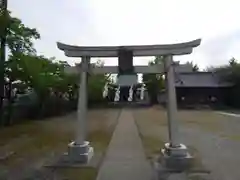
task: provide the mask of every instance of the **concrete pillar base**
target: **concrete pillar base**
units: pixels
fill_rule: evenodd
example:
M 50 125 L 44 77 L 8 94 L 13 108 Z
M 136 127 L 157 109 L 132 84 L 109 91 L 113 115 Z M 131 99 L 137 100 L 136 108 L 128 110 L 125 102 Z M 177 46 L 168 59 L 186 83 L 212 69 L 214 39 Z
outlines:
M 93 157 L 94 153 L 93 147 L 91 147 L 89 142 L 87 141 L 86 141 L 82 144 L 76 144 L 75 142 L 71 142 L 68 146 L 68 152 L 64 154 L 64 161 L 74 163 L 88 164 L 92 157 Z
M 185 170 L 190 168 L 192 164 L 193 160 L 193 158 L 189 153 L 186 146 L 182 144 L 181 144 L 177 147 L 171 147 L 169 143 L 166 143 L 165 146 L 166 147 L 161 150 L 162 155 L 160 159 L 161 164 L 168 169 L 179 171 Z

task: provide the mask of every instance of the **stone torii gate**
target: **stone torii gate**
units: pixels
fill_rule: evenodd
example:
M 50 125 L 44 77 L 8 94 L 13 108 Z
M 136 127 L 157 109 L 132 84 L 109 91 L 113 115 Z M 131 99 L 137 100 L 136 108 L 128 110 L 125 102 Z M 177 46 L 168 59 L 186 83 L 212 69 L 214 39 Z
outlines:
M 63 51 L 67 57 L 82 57 L 81 67 L 70 67 L 66 69 L 66 72 L 71 73 L 81 73 L 77 118 L 77 124 L 75 132 L 76 134 L 75 141 L 69 144 L 68 152 L 68 156 L 71 162 L 83 163 L 87 163 L 93 155 L 93 149 L 90 144 L 86 139 L 87 131 L 87 74 L 90 73 L 100 74 L 105 73 L 120 73 L 120 75 L 130 75 L 132 73 L 165 73 L 166 77 L 167 93 L 168 103 L 167 109 L 169 136 L 169 143 L 165 143 L 165 147 L 162 151 L 163 155 L 168 158 L 179 158 L 183 159 L 189 157 L 186 146 L 180 143 L 178 138 L 179 136 L 177 116 L 176 118 L 177 108 L 175 86 L 174 71 L 181 72 L 188 72 L 191 67 L 184 65 L 179 65 L 174 70 L 173 57 L 175 55 L 183 55 L 192 53 L 193 48 L 199 46 L 201 42 L 201 38 L 190 42 L 176 44 L 158 45 L 127 46 L 106 46 L 90 47 L 74 46 L 61 43 L 57 43 L 58 48 Z M 129 74 L 129 64 L 124 67 L 113 66 L 95 67 L 89 66 L 91 57 L 119 57 L 121 59 L 122 64 L 134 56 L 164 56 L 165 63 L 164 65 L 144 66 L 133 66 L 131 71 Z M 125 58 L 119 56 L 123 53 L 120 52 L 125 52 Z

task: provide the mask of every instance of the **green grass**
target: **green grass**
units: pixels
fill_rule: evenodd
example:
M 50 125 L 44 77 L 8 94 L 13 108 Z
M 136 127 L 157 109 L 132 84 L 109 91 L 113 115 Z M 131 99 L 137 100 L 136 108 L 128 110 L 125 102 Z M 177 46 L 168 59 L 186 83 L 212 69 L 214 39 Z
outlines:
M 67 145 L 70 141 L 74 139 L 74 135 L 75 125 L 73 120 L 72 122 L 72 117 L 64 117 L 51 120 L 39 121 L 34 121 L 21 124 L 14 126 L 1 129 L 0 134 L 0 151 L 12 151 L 15 153 L 1 163 L 11 172 L 11 169 L 15 169 L 22 166 L 28 161 L 31 167 L 31 163 L 36 163 L 47 157 L 50 153 L 61 154 L 67 150 Z M 93 147 L 96 154 L 101 153 L 103 154 L 106 150 L 112 135 L 112 133 L 115 127 L 115 123 L 111 123 L 114 116 L 109 117 L 105 110 L 105 112 L 101 111 L 90 111 L 88 120 L 89 122 L 89 130 L 88 139 Z M 75 180 L 79 179 L 88 180 L 92 180 L 96 178 L 98 168 L 61 168 L 53 172 L 55 173 L 64 179 Z M 7 148 L 3 149 L 3 145 L 7 145 Z M 15 143 L 16 139 L 20 143 Z
M 209 178 L 206 178 L 202 175 L 190 175 L 192 176 L 188 176 L 188 180 L 209 180 Z
M 188 146 L 189 153 L 193 156 L 192 166 L 191 167 L 189 170 L 189 171 L 194 170 L 196 170 L 205 171 L 206 169 L 202 163 L 202 162 L 201 158 L 202 159 L 199 153 L 196 148 L 195 148 L 192 146 Z
M 164 142 L 158 138 L 154 137 L 146 136 L 142 135 L 141 137 L 145 152 L 146 156 L 148 159 L 152 159 L 154 156 L 155 155 L 160 153 L 160 151 L 164 146 Z
M 159 154 L 160 150 L 164 147 L 164 142 L 161 137 L 155 135 L 150 133 L 151 129 L 156 125 L 155 122 L 159 122 L 154 119 L 150 118 L 149 120 L 149 114 L 145 113 L 140 113 L 143 111 L 135 111 L 134 114 L 135 123 L 136 123 L 138 130 L 139 135 L 142 141 L 143 146 L 144 148 L 145 154 L 148 159 L 151 159 L 155 156 L 153 155 Z M 160 120 L 160 126 L 161 125 L 165 126 L 166 124 L 166 122 Z
M 97 169 L 95 168 L 65 168 L 57 170 L 57 174 L 61 176 L 63 178 L 61 179 L 72 180 L 95 180 L 97 176 Z
M 147 109 L 143 109 L 134 111 L 134 115 L 136 124 L 138 128 L 139 134 L 142 140 L 142 141 L 145 151 L 147 158 L 152 159 L 156 154 L 159 155 L 162 148 L 164 148 L 164 142 L 166 142 L 167 138 L 167 134 L 158 132 L 167 128 L 166 124 L 167 120 L 166 112 L 160 109 L 156 109 L 156 107 L 153 108 Z M 191 114 L 191 112 L 180 112 L 178 118 L 185 123 L 189 125 L 192 124 L 197 124 L 203 127 L 205 127 L 205 125 L 208 130 L 214 129 L 214 124 L 210 119 L 210 123 L 206 118 L 202 121 L 200 121 L 202 117 L 194 117 L 196 116 L 196 112 L 195 112 Z M 189 147 L 190 154 L 194 157 L 192 163 L 192 167 L 189 171 L 193 170 L 206 171 L 201 161 L 201 157 L 197 150 L 193 147 Z M 207 116 L 208 113 L 204 114 Z
M 221 137 L 223 137 L 223 138 L 235 141 L 240 141 L 240 135 L 230 135 L 222 134 Z
M 92 144 L 96 151 L 101 152 L 105 150 L 108 145 L 111 138 L 112 133 L 110 132 L 109 132 L 98 130 L 99 131 L 91 132 L 89 135 L 89 140 Z

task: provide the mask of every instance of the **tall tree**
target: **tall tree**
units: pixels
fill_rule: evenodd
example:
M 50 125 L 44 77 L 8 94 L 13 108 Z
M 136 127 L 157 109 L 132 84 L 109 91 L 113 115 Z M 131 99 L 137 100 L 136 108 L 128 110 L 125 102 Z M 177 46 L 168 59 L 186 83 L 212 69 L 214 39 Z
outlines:
M 4 110 L 3 112 L 3 107 L 4 89 L 4 80 L 5 76 L 4 71 L 5 71 L 4 66 L 5 66 L 6 50 L 6 40 L 7 36 L 8 20 L 8 13 L 7 8 L 8 2 L 7 0 L 3 0 L 1 1 L 0 2 L 0 26 L 1 24 L 0 33 L 1 42 L 0 57 L 0 125 L 2 125 L 4 121 L 3 118 L 4 118 L 3 116 Z
M 195 64 L 191 61 L 190 61 L 185 64 L 191 65 L 193 73 L 194 72 L 198 72 L 199 70 L 199 68 L 197 64 Z
M 221 80 L 225 82 L 227 82 L 233 85 L 233 88 L 229 91 L 224 94 L 226 95 L 224 95 L 229 105 L 234 106 L 239 108 L 240 106 L 240 94 L 239 96 L 240 88 L 240 65 L 235 58 L 231 58 L 233 59 L 230 59 L 228 65 L 224 65 L 219 67 L 214 67 L 210 68 L 210 71 L 213 72 L 217 73 Z
M 15 73 L 14 75 L 16 76 L 17 80 L 19 80 L 29 88 L 33 89 L 34 91 L 37 95 L 39 102 L 39 116 L 43 115 L 44 108 L 50 97 L 54 94 L 55 97 L 62 97 L 63 94 L 68 92 L 68 85 L 66 81 L 67 78 L 65 76 L 63 68 L 64 68 L 62 64 L 60 63 L 55 63 L 53 62 L 49 59 L 42 56 L 30 55 L 20 54 L 19 57 L 21 60 L 17 62 L 17 67 L 15 67 L 13 72 Z
M 1 57 L 3 65 L 1 65 L 1 70 L 2 70 L 1 74 L 2 82 L 0 79 L 0 83 L 2 92 L 0 90 L 1 98 L 0 106 L 1 106 L 5 93 L 7 96 L 9 106 L 10 104 L 11 106 L 11 100 L 12 82 L 16 79 L 14 79 L 16 72 L 17 70 L 18 72 L 19 61 L 21 61 L 20 54 L 33 54 L 37 53 L 33 46 L 33 41 L 34 39 L 38 39 L 40 38 L 40 34 L 38 33 L 36 29 L 27 27 L 22 23 L 20 19 L 11 16 L 11 13 L 7 11 L 6 6 L 5 4 L 5 13 L 2 13 L 0 17 L 0 24 L 3 25 L 4 29 L 2 27 L 1 31 L 1 35 L 2 39 L 1 44 L 2 42 L 1 49 Z M 5 45 L 6 45 L 10 52 L 9 57 L 7 61 L 5 61 L 6 55 L 6 50 Z M 4 93 L 4 86 L 5 86 L 9 87 L 7 88 L 8 92 Z M 8 125 L 8 120 L 6 122 Z M 7 82 L 4 80 L 8 80 Z M 3 118 L 2 121 L 3 123 Z

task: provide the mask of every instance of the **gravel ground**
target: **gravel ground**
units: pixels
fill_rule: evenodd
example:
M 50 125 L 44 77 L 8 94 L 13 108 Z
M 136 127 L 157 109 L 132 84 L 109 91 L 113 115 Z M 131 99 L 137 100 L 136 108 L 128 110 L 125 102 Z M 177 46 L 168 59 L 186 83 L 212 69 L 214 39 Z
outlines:
M 185 179 L 196 180 L 203 180 L 207 179 L 214 180 L 240 180 L 240 174 L 239 168 L 240 162 L 240 157 L 238 154 L 240 151 L 240 118 L 218 114 L 213 111 L 182 111 L 184 110 L 178 112 L 178 119 L 180 126 L 180 134 L 179 138 L 181 142 L 187 145 L 194 150 L 194 154 L 206 170 L 207 169 L 212 172 L 208 175 L 204 174 L 196 175 L 191 174 L 185 177 Z M 163 142 L 167 142 L 168 137 L 167 118 L 165 110 L 157 107 L 145 109 L 139 109 L 134 111 L 135 120 L 139 128 L 140 132 L 147 142 L 150 138 L 158 139 L 159 145 L 159 149 L 163 146 Z M 152 152 L 156 150 L 156 145 L 152 147 Z M 145 149 L 151 149 L 151 148 L 145 146 Z M 151 151 L 147 150 L 147 154 Z
M 36 121 L 1 129 L 0 134 L 0 180 L 43 180 L 62 180 L 64 179 L 73 180 L 81 179 L 92 180 L 96 178 L 97 168 L 69 168 L 53 169 L 45 168 L 44 166 L 50 159 L 63 154 L 66 151 L 67 145 L 70 141 L 74 139 L 74 130 L 75 128 L 76 112 L 63 117 L 54 118 L 42 121 Z M 88 112 L 89 139 L 94 147 L 95 153 L 104 153 L 111 137 L 111 135 L 115 127 L 120 110 L 116 109 L 104 109 L 100 110 L 92 110 Z

